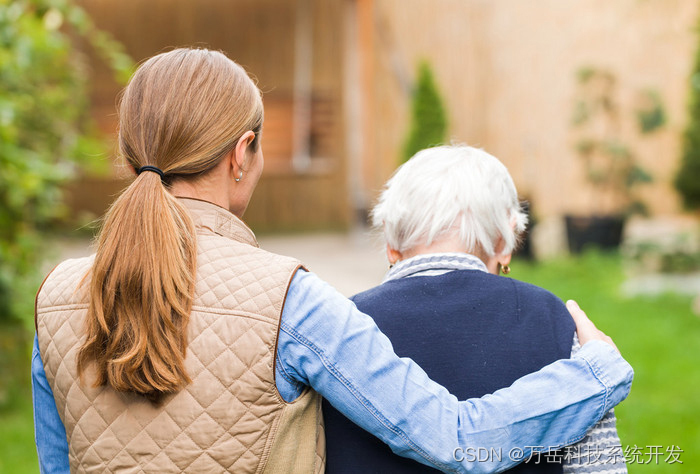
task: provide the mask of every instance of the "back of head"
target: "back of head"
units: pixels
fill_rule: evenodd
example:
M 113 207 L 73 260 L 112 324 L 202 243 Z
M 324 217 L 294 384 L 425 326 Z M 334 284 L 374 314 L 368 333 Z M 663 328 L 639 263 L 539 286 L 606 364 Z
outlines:
M 219 52 L 202 49 L 178 49 L 150 58 L 137 70 L 122 96 L 119 113 L 120 120 L 119 139 L 120 152 L 135 169 L 146 164 L 158 166 L 167 176 L 168 180 L 192 177 L 210 170 L 235 144 L 238 138 L 247 130 L 253 130 L 257 136 L 262 126 L 263 110 L 260 93 L 243 68 Z
M 469 251 L 491 256 L 495 254 L 497 241 L 502 237 L 504 245 L 501 253 L 511 253 L 517 245 L 519 235 L 524 231 L 528 217 L 522 212 L 514 184 L 506 168 L 499 160 L 482 150 L 463 145 L 431 147 L 420 151 L 397 170 L 387 183 L 373 211 L 373 222 L 376 227 L 382 229 L 387 242 L 392 248 L 401 252 L 409 251 L 419 245 L 429 246 L 443 237 L 456 235 Z
M 148 164 L 162 170 L 163 177 L 153 172 L 142 172 L 109 208 L 98 240 L 98 248 L 90 279 L 90 301 L 86 326 L 86 340 L 78 355 L 78 370 L 82 375 L 89 364 L 95 364 L 95 386 L 107 385 L 118 391 L 137 392 L 157 401 L 163 394 L 178 391 L 190 381 L 184 366 L 187 341 L 186 329 L 194 297 L 196 262 L 196 242 L 193 224 L 186 210 L 168 191 L 168 185 L 176 180 L 194 180 L 215 167 L 246 131 L 253 130 L 258 141 L 263 119 L 262 101 L 259 90 L 241 67 L 219 52 L 200 49 L 178 49 L 152 57 L 142 64 L 131 79 L 122 96 L 119 112 L 119 152 L 135 171 Z

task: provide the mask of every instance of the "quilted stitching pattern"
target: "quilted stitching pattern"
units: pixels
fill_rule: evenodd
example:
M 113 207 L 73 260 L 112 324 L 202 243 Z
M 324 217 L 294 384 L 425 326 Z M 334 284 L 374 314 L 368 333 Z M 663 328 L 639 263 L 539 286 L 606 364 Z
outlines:
M 321 473 L 325 472 L 326 456 L 325 429 L 325 425 L 323 419 L 320 404 L 319 407 L 319 417 L 320 421 L 319 428 L 317 434 L 317 443 L 315 457 L 316 472 Z
M 37 314 L 40 347 L 47 375 L 68 435 L 72 472 L 98 468 L 106 473 L 127 470 L 135 472 L 255 472 L 263 469 L 265 454 L 274 440 L 270 429 L 287 405 L 278 397 L 275 386 L 273 362 L 277 330 L 287 284 L 298 263 L 293 259 L 273 255 L 256 248 L 253 235 L 237 220 L 223 222 L 220 212 L 213 212 L 204 220 L 196 219 L 199 229 L 196 297 L 188 329 L 189 341 L 186 364 L 192 383 L 181 392 L 169 397 L 158 408 L 134 394 L 117 393 L 105 387 L 90 387 L 91 373 L 86 374 L 86 384 L 78 383 L 75 358 L 83 336 L 83 324 L 87 311 L 85 291 L 78 283 L 89 271 L 94 258 L 68 260 L 57 267 L 45 283 L 40 294 Z M 319 452 L 316 456 L 316 469 L 323 464 L 323 433 L 319 430 Z M 318 403 L 318 396 L 308 397 L 308 403 Z

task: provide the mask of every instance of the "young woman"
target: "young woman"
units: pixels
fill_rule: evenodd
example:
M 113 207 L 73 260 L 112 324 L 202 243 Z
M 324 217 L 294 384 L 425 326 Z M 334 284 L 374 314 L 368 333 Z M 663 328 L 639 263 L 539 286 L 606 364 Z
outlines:
M 293 259 L 259 250 L 254 235 L 241 220 L 263 168 L 261 137 L 263 110 L 260 92 L 241 67 L 217 51 L 179 49 L 150 58 L 135 72 L 120 102 L 119 148 L 138 176 L 109 209 L 94 257 L 64 261 L 48 276 L 38 294 L 36 310 L 37 336 L 33 358 L 35 426 L 40 463 L 44 472 L 85 471 L 206 472 L 323 472 L 325 451 L 320 405 L 321 394 L 351 419 L 390 445 L 395 452 L 446 471 L 494 472 L 514 464 L 512 460 L 478 463 L 452 456 L 457 446 L 491 446 L 505 451 L 535 445 L 563 445 L 578 438 L 629 392 L 633 370 L 581 311 L 576 311 L 584 348 L 570 360 L 557 362 L 491 396 L 459 402 L 411 361 L 397 357 L 374 321 Z

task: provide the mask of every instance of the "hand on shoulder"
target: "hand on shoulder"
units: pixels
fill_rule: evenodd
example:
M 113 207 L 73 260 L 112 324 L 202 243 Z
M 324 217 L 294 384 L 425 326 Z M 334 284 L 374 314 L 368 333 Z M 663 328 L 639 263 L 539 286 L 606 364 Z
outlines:
M 578 336 L 581 346 L 585 345 L 588 342 L 595 340 L 600 340 L 612 346 L 619 354 L 619 350 L 616 346 L 611 338 L 601 331 L 597 329 L 593 322 L 589 319 L 585 313 L 574 300 L 567 300 L 566 306 L 575 322 Z

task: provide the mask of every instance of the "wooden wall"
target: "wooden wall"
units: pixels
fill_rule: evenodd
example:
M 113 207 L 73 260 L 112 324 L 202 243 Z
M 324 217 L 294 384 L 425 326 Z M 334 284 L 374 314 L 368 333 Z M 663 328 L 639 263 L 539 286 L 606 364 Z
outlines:
M 521 194 L 531 199 L 540 218 L 594 210 L 595 203 L 574 150 L 575 136 L 571 123 L 576 91 L 575 72 L 584 65 L 608 69 L 617 76 L 624 108 L 633 109 L 637 90 L 657 89 L 666 107 L 669 122 L 663 131 L 642 138 L 634 133 L 631 117 L 625 125 L 623 138 L 631 145 L 645 167 L 653 173 L 655 182 L 639 190 L 653 214 L 666 215 L 680 212 L 679 200 L 670 183 L 679 161 L 680 135 L 684 125 L 688 83 L 696 41 L 694 30 L 699 6 L 695 0 L 542 0 L 534 3 L 517 0 L 172 0 L 82 0 L 98 25 L 114 33 L 137 60 L 178 45 L 204 45 L 223 50 L 255 74 L 264 93 L 268 119 L 265 141 L 269 142 L 266 170 L 246 218 L 258 230 L 315 227 L 345 227 L 351 222 L 351 192 L 354 205 L 369 206 L 395 167 L 408 128 L 410 95 L 417 64 L 423 58 L 431 63 L 447 105 L 451 140 L 483 147 L 507 164 Z M 289 166 L 291 132 L 284 124 L 290 120 L 294 78 L 294 19 L 299 2 L 309 1 L 313 10 L 313 139 L 317 157 L 308 171 L 300 174 Z M 118 89 L 101 63 L 94 61 L 95 114 L 104 130 L 112 132 L 116 124 L 115 99 Z
M 507 164 L 521 194 L 532 198 L 535 211 L 544 217 L 579 211 L 590 212 L 595 205 L 574 148 L 575 136 L 571 125 L 576 89 L 575 71 L 584 66 L 604 68 L 616 74 L 624 108 L 628 111 L 623 136 L 656 181 L 639 189 L 646 204 L 656 216 L 680 213 L 679 201 L 671 182 L 679 163 L 680 135 L 684 126 L 689 77 L 697 41 L 694 29 L 699 12 L 697 0 L 544 0 L 533 2 L 506 0 L 375 0 L 375 102 L 373 110 L 376 121 L 373 151 L 364 170 L 369 192 L 374 194 L 394 168 L 408 126 L 410 90 L 418 61 L 424 57 L 432 64 L 448 109 L 451 139 L 484 148 Z M 642 138 L 634 131 L 633 112 L 638 91 L 650 88 L 658 91 L 666 107 L 669 122 L 662 131 Z
M 295 170 L 291 164 L 292 97 L 294 88 L 296 1 L 278 0 L 120 0 L 83 0 L 82 4 L 98 26 L 114 34 L 136 61 L 141 61 L 155 54 L 180 46 L 201 46 L 221 50 L 246 68 L 258 80 L 271 123 L 264 125 L 263 149 L 266 156 L 266 169 L 245 218 L 254 230 L 276 230 L 310 228 L 343 228 L 349 225 L 350 213 L 348 207 L 342 112 L 342 35 L 341 0 L 308 0 L 313 15 L 312 130 L 312 156 L 310 168 L 302 171 Z M 93 113 L 103 131 L 114 136 L 117 124 L 115 100 L 120 89 L 102 62 L 92 57 Z M 99 195 L 99 188 L 120 189 L 129 175 L 115 159 L 114 176 L 106 180 L 88 177 L 71 190 L 74 207 L 98 213 L 106 207 L 112 196 Z M 269 141 L 270 153 L 265 152 Z

